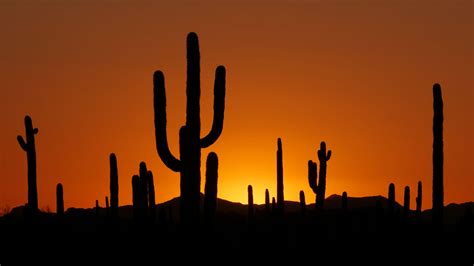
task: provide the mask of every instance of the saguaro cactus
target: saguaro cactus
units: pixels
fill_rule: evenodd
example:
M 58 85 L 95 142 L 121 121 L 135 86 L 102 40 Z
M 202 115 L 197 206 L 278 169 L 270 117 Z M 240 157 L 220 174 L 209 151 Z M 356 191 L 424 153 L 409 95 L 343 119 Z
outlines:
M 62 217 L 64 214 L 64 206 L 63 191 L 63 187 L 61 183 L 58 183 L 56 189 L 56 212 L 58 217 Z
M 422 204 L 422 183 L 420 180 L 418 183 L 418 191 L 416 199 L 416 217 L 419 218 L 421 214 Z
M 443 146 L 443 123 L 444 119 L 443 112 L 443 104 L 441 86 L 437 83 L 433 85 L 433 107 L 434 111 L 433 122 L 433 152 L 432 156 L 433 166 L 433 188 L 432 195 L 433 223 L 439 226 L 443 223 L 444 194 L 443 175 L 443 165 L 444 161 Z
M 342 206 L 341 206 L 343 210 L 343 211 L 347 212 L 348 208 L 348 203 L 347 192 L 344 191 L 342 195 Z
M 27 115 L 24 120 L 25 127 L 26 133 L 26 142 L 21 135 L 16 137 L 20 146 L 27 154 L 28 176 L 28 211 L 32 214 L 37 213 L 38 209 L 38 205 L 37 184 L 36 180 L 37 176 L 36 171 L 36 158 L 35 139 L 35 135 L 38 134 L 38 128 L 34 128 L 32 124 L 32 119 Z
M 140 191 L 140 207 L 143 213 L 142 214 L 143 218 L 147 216 L 148 206 L 148 172 L 147 167 L 145 162 L 140 162 L 139 167 L 139 171 Z
M 253 190 L 251 185 L 248 185 L 248 218 L 249 222 L 253 221 L 254 215 L 253 195 Z
M 265 209 L 268 214 L 270 211 L 270 197 L 268 189 L 266 189 L 265 192 Z
M 317 209 L 323 209 L 324 205 L 326 186 L 327 161 L 331 158 L 332 153 L 331 149 L 326 152 L 326 144 L 324 141 L 320 143 L 320 148 L 317 153 L 320 164 L 319 183 L 317 176 L 317 164 L 311 160 L 308 163 L 308 178 L 309 184 L 313 191 L 316 195 L 316 205 L 315 203 Z
M 152 171 L 148 170 L 147 173 L 148 197 L 148 209 L 150 220 L 152 223 L 155 222 L 157 214 L 156 213 L 155 191 L 154 184 L 153 174 Z
M 320 209 L 323 209 L 324 205 L 326 186 L 327 161 L 331 158 L 331 154 L 332 154 L 331 150 L 326 151 L 326 144 L 324 141 L 320 143 L 320 149 L 317 153 L 320 164 L 319 175 L 319 181 L 318 188 L 319 192 L 317 195 L 317 200 L 316 204 L 318 204 Z
M 389 184 L 388 202 L 388 211 L 389 215 L 393 215 L 394 214 L 395 202 L 395 185 L 392 183 Z
M 204 208 L 204 215 L 207 223 L 212 224 L 215 216 L 217 203 L 217 194 L 218 172 L 218 157 L 216 153 L 212 152 L 208 154 L 206 165 L 206 180 L 205 185 Z
M 277 205 L 279 215 L 284 213 L 284 195 L 283 174 L 283 168 L 282 147 L 282 143 L 280 138 L 278 138 L 277 143 Z
M 119 193 L 118 174 L 118 171 L 116 155 L 113 153 L 111 153 L 109 158 L 110 164 L 110 202 L 111 206 L 110 213 L 111 217 L 116 218 L 118 217 L 118 211 L 119 201 L 118 197 Z
M 306 206 L 305 195 L 303 190 L 301 190 L 299 194 L 300 199 L 300 203 L 301 213 L 303 215 L 305 215 L 306 211 Z
M 407 216 L 409 215 L 410 209 L 410 190 L 409 186 L 405 186 L 404 193 L 404 215 Z
M 214 117 L 212 127 L 208 135 L 200 139 L 200 56 L 198 38 L 196 33 L 190 32 L 187 37 L 187 72 L 186 93 L 187 97 L 186 112 L 186 122 L 185 126 L 181 127 L 179 135 L 180 155 L 180 159 L 177 159 L 170 151 L 168 145 L 166 129 L 166 98 L 164 80 L 164 74 L 160 71 L 154 72 L 154 102 L 155 124 L 155 132 L 157 151 L 164 164 L 173 171 L 180 172 L 180 206 L 181 221 L 184 223 L 199 223 L 199 217 L 200 179 L 201 181 L 200 170 L 201 165 L 200 158 L 202 148 L 207 148 L 217 141 L 222 131 L 223 126 L 225 102 L 225 69 L 222 65 L 216 68 L 214 88 Z

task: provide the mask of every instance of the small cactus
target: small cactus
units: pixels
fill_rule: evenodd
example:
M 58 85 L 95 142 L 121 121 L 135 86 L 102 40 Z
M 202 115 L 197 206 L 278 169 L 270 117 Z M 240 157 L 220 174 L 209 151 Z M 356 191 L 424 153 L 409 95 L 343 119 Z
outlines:
M 138 175 L 134 175 L 132 178 L 132 188 L 133 208 L 133 216 L 135 221 L 139 220 L 141 211 L 140 200 L 141 202 L 140 187 L 140 178 Z
M 206 180 L 205 185 L 204 208 L 204 214 L 207 224 L 213 224 L 215 217 L 216 210 L 217 204 L 217 194 L 218 172 L 218 158 L 216 153 L 212 152 L 208 154 L 206 165 Z
M 301 214 L 304 215 L 305 215 L 306 211 L 306 206 L 305 195 L 303 190 L 301 190 L 299 194 L 300 202 Z
M 267 213 L 270 213 L 270 198 L 268 189 L 266 189 L 265 192 L 265 209 Z
M 404 193 L 404 215 L 407 216 L 409 215 L 410 211 L 410 190 L 409 186 L 405 186 Z
M 152 171 L 148 170 L 147 172 L 147 176 L 148 194 L 148 207 L 149 217 L 151 222 L 154 223 L 156 219 L 156 211 L 155 192 L 153 175 Z
M 253 196 L 253 190 L 251 185 L 248 185 L 248 218 L 249 222 L 253 222 L 254 217 L 254 213 Z
M 99 202 L 97 199 L 95 202 L 95 206 L 96 216 L 99 217 L 99 211 L 100 205 L 99 207 Z
M 418 191 L 416 199 L 416 216 L 418 219 L 421 215 L 422 203 L 422 183 L 420 180 L 418 183 Z
M 107 195 L 105 198 L 106 208 L 106 217 L 109 217 L 110 213 L 109 199 Z
M 348 200 L 347 193 L 345 190 L 342 194 L 342 206 L 341 206 L 343 211 L 346 212 L 348 211 Z
M 58 183 L 56 189 L 56 204 L 57 202 L 56 212 L 58 217 L 62 217 L 64 214 L 64 208 L 63 191 L 63 187 L 61 183 Z
M 390 183 L 389 186 L 388 203 L 388 212 L 391 217 L 394 213 L 395 205 L 395 185 L 392 183 Z

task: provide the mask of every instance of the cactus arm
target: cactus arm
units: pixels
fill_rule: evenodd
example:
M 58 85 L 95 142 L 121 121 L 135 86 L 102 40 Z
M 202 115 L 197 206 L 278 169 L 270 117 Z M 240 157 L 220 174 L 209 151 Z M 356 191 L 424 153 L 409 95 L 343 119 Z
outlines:
M 212 127 L 208 135 L 201 139 L 201 143 L 200 144 L 201 148 L 206 148 L 214 144 L 222 133 L 224 117 L 225 101 L 225 95 L 226 71 L 224 66 L 217 66 L 215 75 L 214 92 L 214 114 Z
M 34 128 L 33 130 L 33 134 L 38 134 L 39 131 L 38 128 Z
M 181 162 L 173 156 L 169 148 L 167 140 L 166 125 L 166 96 L 164 82 L 164 74 L 160 71 L 156 71 L 154 74 L 154 99 L 155 131 L 156 143 L 157 151 L 160 157 L 166 166 L 175 172 L 179 172 L 181 169 Z
M 308 163 L 308 178 L 309 184 L 314 193 L 317 194 L 318 189 L 317 184 L 317 173 L 316 169 L 317 167 L 316 163 L 311 160 L 309 160 Z
M 24 140 L 22 136 L 17 136 L 17 139 L 19 144 L 24 151 L 27 151 L 28 147 Z
M 330 150 L 328 150 L 327 157 L 326 156 L 326 161 L 330 160 L 332 153 L 332 151 Z

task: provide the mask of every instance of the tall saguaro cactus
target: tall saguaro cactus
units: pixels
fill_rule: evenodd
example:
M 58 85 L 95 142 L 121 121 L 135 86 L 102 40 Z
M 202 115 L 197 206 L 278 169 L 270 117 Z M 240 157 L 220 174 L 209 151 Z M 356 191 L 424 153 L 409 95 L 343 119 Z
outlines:
M 201 164 L 200 160 L 202 148 L 207 148 L 216 142 L 222 132 L 223 126 L 225 103 L 225 83 L 226 73 L 224 65 L 216 68 L 214 88 L 214 117 L 212 127 L 208 135 L 203 138 L 200 137 L 201 122 L 200 119 L 200 55 L 198 37 L 196 33 L 190 32 L 187 37 L 187 72 L 186 93 L 187 97 L 186 112 L 186 124 L 181 127 L 179 135 L 180 159 L 173 156 L 169 149 L 166 130 L 166 98 L 164 76 L 161 71 L 154 72 L 154 98 L 155 132 L 157 150 L 158 154 L 165 165 L 173 171 L 180 172 L 180 208 L 181 222 L 188 224 L 199 223 L 200 180 L 201 182 L 200 170 Z
M 38 132 L 38 128 L 33 128 L 31 116 L 26 115 L 24 121 L 26 133 L 26 142 L 22 136 L 17 136 L 17 139 L 20 146 L 27 154 L 28 176 L 28 209 L 30 214 L 37 213 L 38 209 L 38 201 L 37 186 L 36 161 L 35 136 Z
M 217 205 L 217 194 L 218 172 L 218 157 L 216 153 L 212 152 L 208 154 L 206 165 L 206 180 L 205 185 L 204 208 L 204 213 L 205 219 L 208 224 L 213 224 Z
M 109 158 L 110 164 L 110 213 L 111 217 L 115 219 L 116 218 L 118 217 L 118 211 L 119 201 L 118 196 L 119 192 L 118 175 L 118 171 L 116 155 L 113 153 L 111 153 Z
M 58 217 L 62 217 L 64 214 L 64 206 L 63 191 L 63 187 L 61 183 L 58 183 L 56 189 L 56 205 L 57 203 L 56 212 Z
M 416 200 L 416 217 L 419 218 L 421 214 L 422 204 L 422 183 L 420 180 L 418 183 L 418 188 Z
M 283 168 L 282 147 L 282 143 L 280 138 L 278 138 L 277 145 L 277 205 L 279 215 L 284 213 L 284 195 L 283 174 Z
M 316 209 L 323 209 L 324 205 L 326 185 L 327 162 L 331 157 L 332 153 L 331 149 L 326 152 L 326 144 L 324 141 L 320 143 L 320 148 L 317 153 L 320 164 L 319 183 L 317 176 L 317 164 L 311 160 L 308 161 L 308 178 L 309 184 L 313 191 L 316 195 Z
M 433 121 L 433 152 L 432 156 L 433 168 L 433 186 L 432 195 L 433 223 L 439 226 L 443 223 L 444 194 L 443 175 L 444 154 L 443 151 L 443 123 L 444 119 L 443 112 L 443 104 L 441 86 L 437 83 L 433 85 L 433 108 L 434 112 Z

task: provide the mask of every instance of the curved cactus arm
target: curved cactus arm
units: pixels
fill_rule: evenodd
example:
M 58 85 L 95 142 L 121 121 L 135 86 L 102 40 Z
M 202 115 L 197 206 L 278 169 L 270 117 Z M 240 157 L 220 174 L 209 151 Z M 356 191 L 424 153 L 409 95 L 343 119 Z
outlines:
M 28 147 L 22 136 L 17 136 L 17 139 L 19 144 L 24 151 L 27 151 Z
M 332 151 L 330 150 L 328 150 L 327 157 L 326 156 L 326 161 L 330 160 L 332 153 Z
M 214 114 L 212 127 L 208 135 L 201 139 L 201 143 L 200 144 L 201 148 L 206 148 L 214 144 L 222 133 L 224 117 L 225 101 L 225 94 L 226 74 L 226 70 L 224 66 L 218 66 L 215 73 L 214 94 Z
M 154 74 L 154 99 L 155 131 L 156 143 L 157 151 L 164 164 L 173 171 L 178 172 L 181 170 L 181 162 L 173 156 L 169 148 L 167 140 L 166 125 L 166 97 L 164 81 L 164 74 L 160 71 L 156 71 Z
M 39 130 L 38 128 L 34 128 L 33 130 L 33 134 L 38 134 Z

